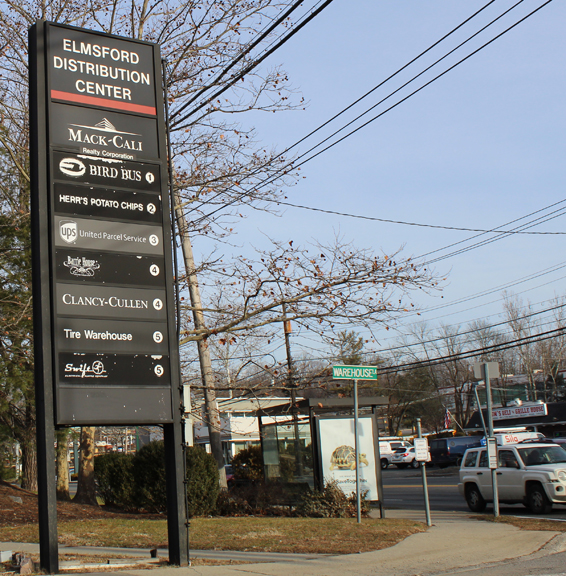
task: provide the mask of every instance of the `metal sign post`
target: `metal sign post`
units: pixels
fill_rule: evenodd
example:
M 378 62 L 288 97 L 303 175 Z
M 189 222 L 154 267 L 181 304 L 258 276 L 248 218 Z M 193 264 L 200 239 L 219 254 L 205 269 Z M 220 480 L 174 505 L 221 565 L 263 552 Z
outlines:
M 355 457 L 356 497 L 357 522 L 361 524 L 361 508 L 360 479 L 359 468 L 360 464 L 359 455 L 359 440 L 358 417 L 358 379 L 367 380 L 377 380 L 377 368 L 373 367 L 341 365 L 333 366 L 333 379 L 351 379 L 354 383 L 354 425 L 355 447 Z
M 488 456 L 491 452 L 490 464 L 493 495 L 494 517 L 500 516 L 498 492 L 497 471 L 497 452 L 495 444 L 495 458 L 493 457 L 494 435 L 492 405 L 492 399 L 490 381 L 490 377 L 499 377 L 499 364 L 496 362 L 491 362 L 487 363 L 478 363 L 474 364 L 474 377 L 483 379 L 485 383 L 486 395 L 486 404 L 488 419 L 488 436 L 486 439 L 488 446 Z M 478 409 L 481 413 L 481 408 L 478 404 Z
M 358 415 L 358 382 L 356 378 L 354 381 L 354 427 L 356 468 L 355 466 L 356 486 L 356 501 L 357 523 L 361 523 L 361 510 L 360 489 L 359 458 L 359 438 Z
M 415 457 L 420 463 L 423 487 L 423 492 L 425 507 L 426 520 L 427 526 L 432 526 L 430 513 L 430 509 L 426 469 L 426 461 L 428 461 L 428 444 L 427 439 L 422 439 L 421 422 L 421 418 L 416 418 L 418 439 L 415 439 L 414 443 L 415 449 Z

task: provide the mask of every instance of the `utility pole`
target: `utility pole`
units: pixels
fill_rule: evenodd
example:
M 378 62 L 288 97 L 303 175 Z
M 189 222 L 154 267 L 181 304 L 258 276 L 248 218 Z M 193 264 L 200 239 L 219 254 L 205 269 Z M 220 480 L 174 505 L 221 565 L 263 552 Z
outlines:
M 197 346 L 204 390 L 204 398 L 205 418 L 208 427 L 211 452 L 217 463 L 219 475 L 219 483 L 221 488 L 227 489 L 224 456 L 221 439 L 221 423 L 216 398 L 216 391 L 209 347 L 206 338 L 197 340 Z M 176 217 L 183 255 L 195 328 L 197 332 L 204 332 L 206 328 L 201 300 L 192 247 L 188 232 L 188 225 L 182 209 L 182 203 L 179 195 L 175 190 L 174 195 Z
M 284 323 L 284 333 L 286 350 L 288 373 L 288 388 L 290 389 L 291 401 L 291 409 L 293 417 L 294 437 L 295 459 L 295 465 L 296 471 L 299 476 L 303 475 L 302 459 L 299 432 L 299 427 L 296 404 L 296 385 L 294 381 L 294 371 L 291 353 L 290 342 L 291 324 L 286 315 L 286 306 L 283 302 L 282 307 Z

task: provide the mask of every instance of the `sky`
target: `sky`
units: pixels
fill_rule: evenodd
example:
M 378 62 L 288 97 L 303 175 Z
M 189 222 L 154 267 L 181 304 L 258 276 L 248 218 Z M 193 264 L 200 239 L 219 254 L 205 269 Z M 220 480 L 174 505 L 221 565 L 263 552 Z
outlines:
M 375 121 L 302 167 L 302 180 L 286 192 L 289 202 L 344 213 L 429 225 L 491 230 L 539 210 L 535 218 L 566 207 L 565 171 L 566 117 L 564 112 L 566 45 L 563 24 L 566 20 L 566 4 L 555 0 L 494 42 Z M 309 104 L 304 111 L 246 115 L 246 127 L 255 126 L 264 146 L 285 149 L 363 95 L 489 2 L 438 0 L 336 0 L 270 58 L 267 66 L 281 64 Z M 528 231 L 562 233 L 543 235 L 514 235 L 442 260 L 432 265 L 438 276 L 445 279 L 441 293 L 413 295 L 412 301 L 421 309 L 421 316 L 401 319 L 398 329 L 401 334 L 417 321 L 426 320 L 432 328 L 442 323 L 466 325 L 477 318 L 500 321 L 503 287 L 516 282 L 509 290 L 532 302 L 534 311 L 547 307 L 549 298 L 566 293 L 566 267 L 544 274 L 547 269 L 566 263 L 564 217 L 559 216 Z M 380 222 L 285 207 L 278 216 L 250 211 L 235 240 L 239 254 L 251 245 L 265 245 L 266 237 L 306 244 L 314 240 L 330 242 L 336 233 L 364 248 L 389 253 L 402 247 L 405 256 L 419 256 L 438 249 L 436 256 L 448 255 L 447 245 L 462 241 L 460 248 L 472 245 L 470 232 Z M 517 2 L 496 0 L 483 12 L 332 125 L 336 129 L 383 98 Z M 394 103 L 503 31 L 545 2 L 525 0 L 502 19 L 388 102 Z M 304 334 L 294 333 L 294 349 L 317 356 L 324 347 Z M 377 332 L 379 343 L 366 346 L 366 351 L 389 347 L 399 332 Z M 326 129 L 295 149 L 299 155 L 331 133 Z M 458 303 L 485 290 L 491 294 Z M 209 246 L 195 244 L 195 250 L 208 251 Z M 382 103 L 368 118 L 388 107 Z M 477 239 L 495 238 L 493 232 Z

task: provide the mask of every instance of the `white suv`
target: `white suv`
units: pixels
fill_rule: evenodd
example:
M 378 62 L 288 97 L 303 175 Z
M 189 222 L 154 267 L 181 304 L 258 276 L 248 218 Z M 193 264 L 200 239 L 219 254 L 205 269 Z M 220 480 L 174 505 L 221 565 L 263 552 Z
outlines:
M 553 503 L 566 504 L 566 451 L 559 445 L 549 442 L 533 442 L 526 441 L 518 444 L 499 446 L 497 475 L 499 502 L 509 504 L 522 503 L 536 514 L 546 513 L 550 511 Z M 460 493 L 464 496 L 471 511 L 480 513 L 486 508 L 486 503 L 494 501 L 490 470 L 485 446 L 466 450 L 459 473 L 460 481 L 458 485 Z

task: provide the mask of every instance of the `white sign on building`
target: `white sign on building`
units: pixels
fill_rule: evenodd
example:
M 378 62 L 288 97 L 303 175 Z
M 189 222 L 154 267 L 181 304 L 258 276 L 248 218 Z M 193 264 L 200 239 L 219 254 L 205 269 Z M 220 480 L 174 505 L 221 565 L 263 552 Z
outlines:
M 517 406 L 496 408 L 492 410 L 493 420 L 499 420 L 517 418 L 530 417 L 545 416 L 548 414 L 547 403 Z

